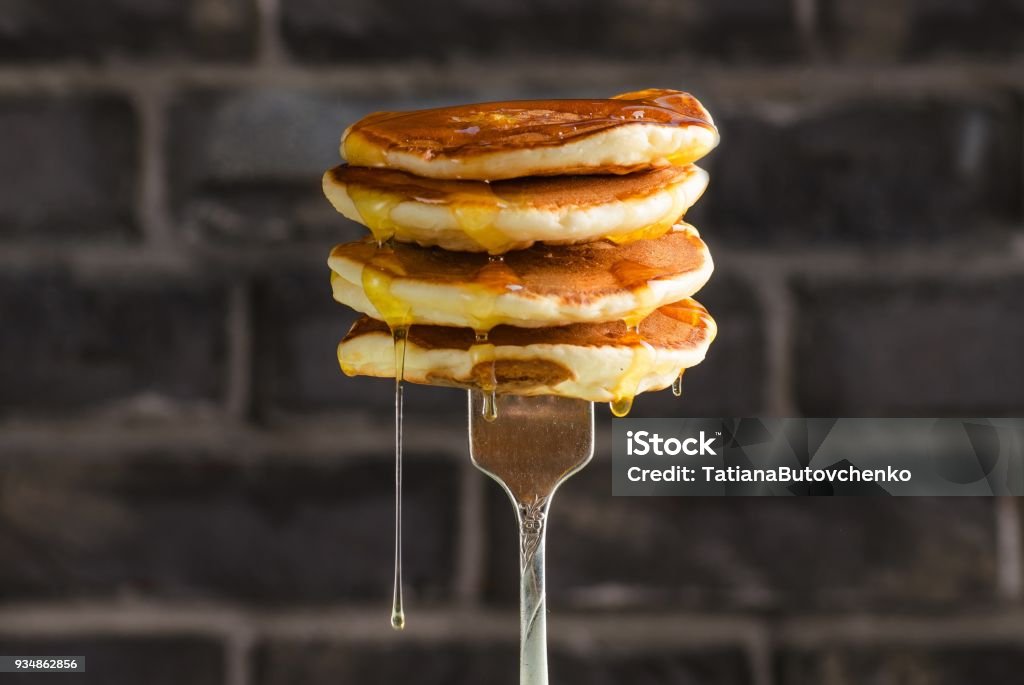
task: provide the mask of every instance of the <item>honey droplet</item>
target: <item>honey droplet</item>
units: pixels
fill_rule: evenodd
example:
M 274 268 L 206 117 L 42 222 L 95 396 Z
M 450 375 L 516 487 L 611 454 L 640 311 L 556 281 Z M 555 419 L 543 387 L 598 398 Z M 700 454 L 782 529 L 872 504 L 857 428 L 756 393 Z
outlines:
M 634 398 L 631 396 L 617 398 L 608 404 L 612 414 L 617 417 L 622 418 L 627 416 L 631 410 Z
M 471 367 L 477 375 L 477 383 L 482 391 L 483 397 L 482 417 L 489 422 L 494 421 L 498 415 L 496 395 L 497 383 L 495 361 L 495 346 L 488 342 L 488 330 L 476 330 L 475 335 L 476 344 L 471 347 L 469 351 L 471 359 Z M 481 365 L 485 365 L 482 374 L 476 371 Z
M 679 374 L 673 382 L 672 387 L 672 392 L 674 396 L 679 397 L 682 395 L 683 370 Z
M 493 388 L 488 392 L 483 393 L 483 405 L 482 414 L 484 419 L 489 422 L 492 422 L 496 420 L 498 416 L 497 402 L 496 397 L 496 392 Z

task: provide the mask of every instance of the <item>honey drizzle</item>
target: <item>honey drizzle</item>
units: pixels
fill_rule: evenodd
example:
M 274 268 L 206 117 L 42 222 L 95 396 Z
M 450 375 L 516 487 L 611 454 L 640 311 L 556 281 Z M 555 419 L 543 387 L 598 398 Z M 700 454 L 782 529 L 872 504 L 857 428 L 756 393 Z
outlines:
M 406 353 L 408 326 L 400 326 L 393 330 L 395 365 L 395 533 L 393 599 L 391 625 L 394 630 L 403 630 L 405 626 L 402 573 L 402 494 L 403 418 L 403 386 L 405 357 Z
M 410 309 L 391 292 L 394 275 L 402 273 L 401 266 L 396 259 L 393 250 L 389 247 L 378 247 L 378 253 L 363 267 L 362 282 L 364 292 L 391 331 L 394 343 L 395 389 L 395 511 L 394 583 L 391 622 L 393 630 L 403 630 L 405 625 L 402 572 L 402 490 L 403 434 L 403 390 L 404 370 L 410 321 Z
M 477 306 L 472 313 L 478 324 L 475 330 L 475 344 L 470 349 L 471 367 L 474 371 L 481 364 L 487 364 L 487 370 L 477 380 L 484 398 L 482 410 L 483 418 L 489 422 L 496 420 L 498 416 L 496 393 L 497 389 L 495 346 L 489 342 L 489 330 L 494 326 L 494 299 L 484 298 L 480 301 L 489 303 L 489 307 Z M 504 288 L 514 276 L 505 264 L 501 256 L 488 256 L 488 262 L 477 275 L 476 281 L 484 287 L 493 287 Z

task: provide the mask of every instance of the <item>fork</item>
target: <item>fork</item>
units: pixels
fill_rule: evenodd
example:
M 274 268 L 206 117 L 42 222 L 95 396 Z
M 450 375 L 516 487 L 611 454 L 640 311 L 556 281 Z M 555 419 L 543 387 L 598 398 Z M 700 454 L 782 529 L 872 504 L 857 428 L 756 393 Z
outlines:
M 593 404 L 587 401 L 550 396 L 532 397 L 496 395 L 497 418 L 485 416 L 483 392 L 472 390 L 468 392 L 468 416 L 471 460 L 475 466 L 500 484 L 512 500 L 519 529 L 520 565 L 520 685 L 548 685 L 546 630 L 545 565 L 544 560 L 547 517 L 552 498 L 558 487 L 590 461 L 594 451 L 594 421 Z

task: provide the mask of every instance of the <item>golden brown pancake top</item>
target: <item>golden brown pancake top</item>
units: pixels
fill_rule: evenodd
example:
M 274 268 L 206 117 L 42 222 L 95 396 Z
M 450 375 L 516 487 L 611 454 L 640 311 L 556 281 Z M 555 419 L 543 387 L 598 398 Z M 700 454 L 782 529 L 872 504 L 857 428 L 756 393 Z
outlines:
M 638 346 L 642 340 L 655 348 L 676 349 L 697 347 L 707 342 L 711 318 L 706 309 L 695 300 L 689 298 L 661 307 L 639 323 L 639 336 L 622 321 L 592 324 L 575 324 L 543 328 L 522 328 L 500 324 L 489 332 L 487 343 L 499 346 L 526 346 L 536 344 L 567 345 L 584 347 L 607 346 Z M 426 325 L 413 325 L 408 330 L 407 339 L 423 349 L 444 349 L 467 350 L 479 344 L 473 329 Z M 365 335 L 380 334 L 391 336 L 390 330 L 385 323 L 364 315 L 354 323 L 343 342 Z
M 554 295 L 571 302 L 639 288 L 654 280 L 672 277 L 700 269 L 706 260 L 704 244 L 694 232 L 677 230 L 652 239 L 642 239 L 619 245 L 603 241 L 553 248 L 541 245 L 507 253 L 501 258 L 489 258 L 486 254 L 456 252 L 401 243 L 381 247 L 371 238 L 336 246 L 332 251 L 331 258 L 346 258 L 363 265 L 370 264 L 396 278 L 452 285 L 470 284 L 487 287 L 499 292 L 518 292 L 523 294 Z
M 582 175 L 530 177 L 489 182 L 468 180 L 448 180 L 427 178 L 392 169 L 350 166 L 342 164 L 327 172 L 334 183 L 360 187 L 370 190 L 428 204 L 450 204 L 492 206 L 523 206 L 541 209 L 557 209 L 563 207 L 595 206 L 628 199 L 646 197 L 670 185 L 681 181 L 693 172 L 692 165 L 666 167 L 623 175 Z
M 690 94 L 675 90 L 650 89 L 619 95 L 609 99 L 568 99 L 501 101 L 404 112 L 378 112 L 364 117 L 350 128 L 346 146 L 354 135 L 385 152 L 397 151 L 413 154 L 427 160 L 439 157 L 457 158 L 495 152 L 558 146 L 616 127 L 638 124 L 654 124 L 666 126 L 700 126 L 713 129 L 713 125 L 699 102 Z

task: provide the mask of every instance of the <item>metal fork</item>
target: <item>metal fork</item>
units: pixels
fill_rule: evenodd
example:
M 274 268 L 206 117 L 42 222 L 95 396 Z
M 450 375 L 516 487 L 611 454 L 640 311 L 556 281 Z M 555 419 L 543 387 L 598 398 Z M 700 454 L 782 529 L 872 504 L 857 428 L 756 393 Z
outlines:
M 594 450 L 594 415 L 592 402 L 550 396 L 530 397 L 497 395 L 497 417 L 490 421 L 485 417 L 483 392 L 469 391 L 469 430 L 471 458 L 475 466 L 500 484 L 512 500 L 519 528 L 520 560 L 520 685 L 548 685 L 544 556 L 547 516 L 553 495 L 559 486 L 591 460 Z

